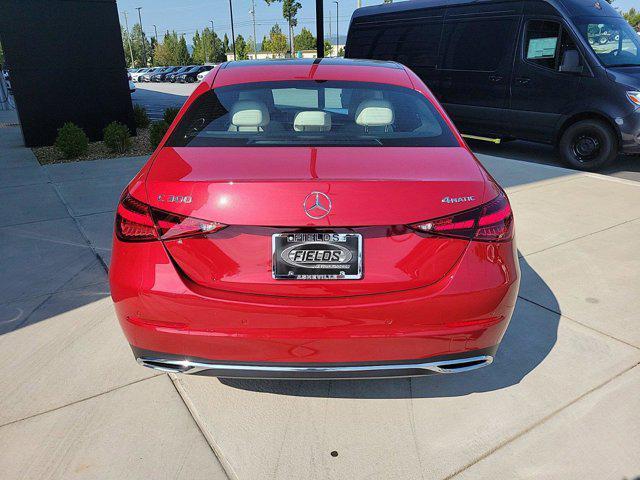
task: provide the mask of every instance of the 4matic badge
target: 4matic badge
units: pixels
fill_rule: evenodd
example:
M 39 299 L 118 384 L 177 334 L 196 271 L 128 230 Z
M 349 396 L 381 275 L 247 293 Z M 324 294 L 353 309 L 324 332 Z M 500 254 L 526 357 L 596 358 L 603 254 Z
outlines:
M 443 203 L 451 204 L 452 203 L 460 203 L 474 201 L 476 200 L 475 196 L 456 197 L 452 197 L 446 196 L 440 201 Z

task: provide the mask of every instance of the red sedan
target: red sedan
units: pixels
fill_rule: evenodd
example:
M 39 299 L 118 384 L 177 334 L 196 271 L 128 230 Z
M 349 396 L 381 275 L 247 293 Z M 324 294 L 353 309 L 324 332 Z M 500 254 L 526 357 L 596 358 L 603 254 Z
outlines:
M 327 59 L 322 60 L 234 62 L 218 65 L 188 99 L 154 154 L 123 192 L 117 211 L 110 277 L 112 296 L 121 325 L 139 363 L 159 370 L 229 377 L 280 378 L 340 378 L 401 376 L 469 371 L 491 363 L 513 312 L 520 282 L 513 233 L 513 217 L 506 194 L 475 158 L 437 101 L 414 73 L 398 63 Z

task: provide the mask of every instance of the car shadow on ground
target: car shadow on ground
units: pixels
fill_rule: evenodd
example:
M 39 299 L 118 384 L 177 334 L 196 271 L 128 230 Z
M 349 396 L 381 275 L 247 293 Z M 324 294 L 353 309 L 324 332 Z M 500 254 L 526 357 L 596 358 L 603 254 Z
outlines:
M 449 397 L 468 395 L 472 393 L 494 391 L 517 384 L 540 364 L 547 356 L 555 344 L 560 316 L 560 309 L 554 294 L 528 265 L 525 259 L 520 258 L 521 269 L 528 274 L 523 280 L 545 285 L 546 291 L 539 291 L 545 297 L 554 301 L 544 308 L 522 298 L 518 298 L 518 302 L 509 326 L 492 365 L 475 371 L 454 374 L 432 375 L 420 377 L 390 379 L 335 380 L 305 380 L 301 381 L 273 380 L 218 379 L 223 384 L 233 388 L 252 391 L 282 395 L 317 397 L 372 399 Z
M 498 144 L 481 141 L 468 140 L 469 147 L 476 153 L 504 157 L 509 159 L 566 168 L 572 168 L 560 160 L 556 151 L 552 145 L 523 141 L 510 141 Z M 625 178 L 635 180 L 640 180 L 640 156 L 619 155 L 617 159 L 611 164 L 597 173 Z

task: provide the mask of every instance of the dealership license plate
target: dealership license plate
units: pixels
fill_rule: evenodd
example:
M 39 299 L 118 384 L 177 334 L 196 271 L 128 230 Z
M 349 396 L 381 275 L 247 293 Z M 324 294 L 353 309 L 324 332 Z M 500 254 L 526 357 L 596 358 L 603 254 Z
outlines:
M 358 279 L 362 278 L 362 236 L 358 234 L 314 233 L 282 233 L 272 235 L 272 244 L 273 264 L 272 271 L 274 279 L 305 280 L 327 280 Z

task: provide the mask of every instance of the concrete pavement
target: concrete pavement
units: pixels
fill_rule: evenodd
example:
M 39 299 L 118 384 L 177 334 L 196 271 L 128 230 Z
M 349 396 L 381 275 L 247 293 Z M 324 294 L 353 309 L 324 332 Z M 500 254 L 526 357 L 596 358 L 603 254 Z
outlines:
M 514 209 L 523 280 L 516 312 L 492 367 L 459 375 L 393 380 L 305 382 L 218 380 L 213 378 L 165 375 L 136 365 L 117 324 L 109 298 L 105 270 L 109 262 L 112 222 L 118 195 L 145 158 L 109 160 L 40 167 L 27 149 L 21 148 L 18 128 L 0 128 L 0 203 L 6 211 L 0 219 L 0 439 L 1 478 L 125 478 L 350 479 L 537 478 L 633 478 L 640 475 L 638 399 L 640 384 L 640 260 L 636 251 L 640 229 L 640 183 L 485 155 L 479 158 L 508 192 Z

